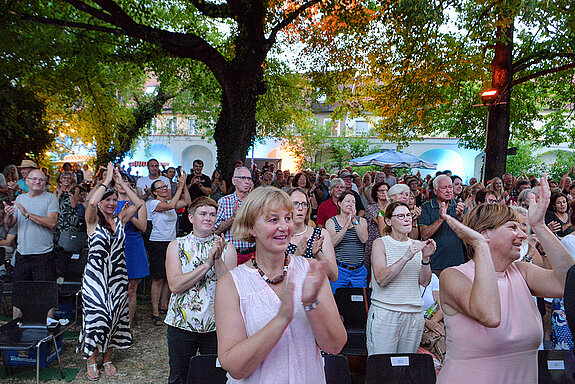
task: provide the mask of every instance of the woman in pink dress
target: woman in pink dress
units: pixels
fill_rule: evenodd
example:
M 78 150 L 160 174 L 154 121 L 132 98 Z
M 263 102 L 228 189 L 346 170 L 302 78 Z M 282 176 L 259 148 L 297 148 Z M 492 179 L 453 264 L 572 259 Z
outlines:
M 307 259 L 285 253 L 293 233 L 293 203 L 286 193 L 274 187 L 259 187 L 250 193 L 240 208 L 234 221 L 232 232 L 234 238 L 256 243 L 255 253 L 251 260 L 235 268 L 219 280 L 216 289 L 215 312 L 219 362 L 228 373 L 228 383 L 263 383 L 315 384 L 326 383 L 320 350 L 336 355 L 343 348 L 347 337 L 331 292 L 326 273 L 327 260 Z
M 549 297 L 562 297 L 567 271 L 575 262 L 544 222 L 545 211 L 549 203 L 550 189 L 544 174 L 541 181 L 541 190 L 536 199 L 532 195 L 529 207 L 529 220 L 532 228 L 546 252 L 553 269 L 547 270 L 527 262 L 515 262 L 520 256 L 521 243 L 526 238 L 516 213 L 509 207 L 498 204 L 480 204 L 465 215 L 464 225 L 447 215 L 441 216 L 468 246 L 471 260 L 462 265 L 444 270 L 440 277 L 440 297 L 447 333 L 447 353 L 443 368 L 438 377 L 438 383 L 477 383 L 504 384 L 511 383 L 534 384 L 538 382 L 537 367 L 537 351 L 543 336 L 541 319 L 532 296 Z

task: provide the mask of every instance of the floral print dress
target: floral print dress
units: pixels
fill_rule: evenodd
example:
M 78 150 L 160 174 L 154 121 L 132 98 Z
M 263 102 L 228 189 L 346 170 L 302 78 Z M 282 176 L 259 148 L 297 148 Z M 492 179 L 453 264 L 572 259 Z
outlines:
M 202 333 L 215 332 L 214 299 L 217 279 L 213 266 L 208 273 L 193 286 L 188 290 L 182 293 L 172 293 L 168 307 L 168 312 L 165 319 L 165 323 L 174 327 L 193 332 Z M 213 234 L 206 238 L 199 238 L 194 236 L 193 232 L 186 236 L 178 239 L 178 253 L 182 266 L 182 273 L 187 273 L 193 270 L 202 264 L 207 260 L 210 250 L 215 244 L 218 238 Z M 226 255 L 222 254 L 222 258 Z

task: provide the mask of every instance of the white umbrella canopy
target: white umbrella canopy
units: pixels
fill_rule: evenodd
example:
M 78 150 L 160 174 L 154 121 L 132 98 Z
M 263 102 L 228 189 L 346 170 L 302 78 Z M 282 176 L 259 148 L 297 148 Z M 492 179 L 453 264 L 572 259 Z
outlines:
M 414 168 L 437 169 L 437 164 L 432 162 L 426 161 L 410 154 L 395 150 L 396 149 L 387 150 L 377 153 L 349 160 L 349 164 L 352 166 L 364 166 L 375 165 L 380 166 L 389 165 L 393 168 Z

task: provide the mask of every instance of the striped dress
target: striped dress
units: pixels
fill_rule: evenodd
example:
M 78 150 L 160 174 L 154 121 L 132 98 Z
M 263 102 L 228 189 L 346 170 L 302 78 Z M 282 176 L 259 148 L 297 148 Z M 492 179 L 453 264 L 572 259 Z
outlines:
M 132 343 L 129 325 L 128 296 L 128 280 L 124 253 L 125 245 L 125 233 L 120 219 L 116 217 L 115 222 L 116 229 L 113 235 L 99 223 L 94 233 L 89 236 L 89 253 L 82 284 L 83 312 L 83 320 L 82 331 L 80 335 L 79 346 L 85 358 L 89 357 L 97 350 L 102 353 L 106 352 L 109 348 L 124 349 L 130 347 Z

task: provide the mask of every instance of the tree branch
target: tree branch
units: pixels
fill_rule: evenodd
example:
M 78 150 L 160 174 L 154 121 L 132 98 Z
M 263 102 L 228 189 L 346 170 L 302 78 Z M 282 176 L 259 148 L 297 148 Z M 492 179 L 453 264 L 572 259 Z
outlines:
M 557 53 L 551 52 L 544 50 L 525 57 L 519 60 L 513 64 L 513 69 L 514 73 L 524 70 L 535 64 L 539 63 L 544 60 L 548 59 L 557 58 L 568 58 L 575 59 L 575 54 L 569 53 Z
M 73 28 L 79 28 L 85 30 L 95 31 L 114 34 L 117 35 L 123 34 L 123 30 L 111 28 L 82 23 L 67 21 L 57 19 L 40 17 L 26 14 L 16 14 L 21 20 L 32 21 L 42 24 L 60 26 L 68 27 Z
M 535 78 L 543 76 L 549 74 L 557 73 L 568 69 L 575 68 L 575 62 L 573 63 L 567 64 L 554 68 L 539 71 L 515 80 L 512 82 L 512 86 L 514 86 L 518 85 Z
M 269 36 L 266 40 L 268 44 L 268 47 L 270 47 L 274 44 L 277 34 L 280 30 L 284 28 L 291 23 L 306 10 L 315 5 L 319 3 L 322 0 L 313 0 L 306 3 L 302 4 L 299 8 L 287 15 L 287 17 L 278 24 L 272 28 Z
M 236 15 L 232 11 L 231 7 L 226 3 L 220 4 L 216 4 L 208 2 L 204 0 L 189 0 L 203 15 L 208 17 L 215 18 L 228 18 L 235 19 Z
M 207 41 L 192 33 L 180 33 L 163 30 L 136 23 L 119 5 L 112 0 L 95 0 L 106 12 L 97 9 L 80 0 L 63 0 L 80 11 L 92 16 L 98 20 L 112 25 L 118 29 L 108 27 L 50 18 L 43 18 L 26 14 L 27 19 L 42 23 L 69 27 L 115 34 L 120 34 L 147 42 L 158 46 L 168 53 L 181 58 L 188 58 L 199 61 L 207 65 L 221 85 L 225 80 L 228 63 L 219 51 L 210 45 Z

